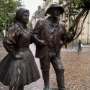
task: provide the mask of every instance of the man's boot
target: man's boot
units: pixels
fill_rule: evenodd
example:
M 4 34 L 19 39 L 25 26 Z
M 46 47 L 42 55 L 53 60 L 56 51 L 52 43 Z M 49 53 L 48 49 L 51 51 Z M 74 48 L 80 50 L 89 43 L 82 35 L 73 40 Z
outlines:
M 57 83 L 58 87 L 58 90 L 65 90 L 64 79 L 64 69 L 58 70 L 59 69 L 55 70 L 56 74 Z
M 42 71 L 42 74 L 44 82 L 44 89 L 42 90 L 49 90 L 49 70 L 47 71 Z
M 24 86 L 22 85 L 20 85 L 18 89 L 19 90 L 24 90 Z

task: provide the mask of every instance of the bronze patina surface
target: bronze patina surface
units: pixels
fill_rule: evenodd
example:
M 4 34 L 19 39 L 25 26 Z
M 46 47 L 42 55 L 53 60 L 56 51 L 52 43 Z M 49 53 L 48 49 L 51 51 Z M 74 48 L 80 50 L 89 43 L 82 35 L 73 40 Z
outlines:
M 34 59 L 34 57 L 30 49 L 29 50 L 29 45 L 33 42 L 33 38 L 32 38 L 33 36 L 28 26 L 27 25 L 27 24 L 29 20 L 29 11 L 27 9 L 21 8 L 17 10 L 15 19 L 14 20 L 14 24 L 13 26 L 9 28 L 7 35 L 4 37 L 3 44 L 5 48 L 8 53 L 4 58 L 0 64 L 0 81 L 5 85 L 9 86 L 9 90 L 24 90 L 24 85 L 27 85 L 39 79 L 40 77 L 38 69 Z

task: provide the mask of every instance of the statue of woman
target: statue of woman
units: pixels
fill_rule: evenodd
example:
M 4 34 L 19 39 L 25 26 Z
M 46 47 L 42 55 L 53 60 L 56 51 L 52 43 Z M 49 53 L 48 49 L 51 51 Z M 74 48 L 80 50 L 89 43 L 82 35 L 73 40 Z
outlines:
M 34 57 L 30 49 L 29 48 L 29 43 L 30 45 L 33 41 L 33 37 L 32 39 L 33 36 L 28 26 L 27 25 L 27 24 L 29 20 L 29 10 L 22 8 L 21 8 L 17 10 L 16 15 L 14 19 L 14 23 L 15 22 L 13 26 L 8 30 L 8 32 L 3 41 L 3 44 L 5 48 L 8 53 L 0 63 L 0 83 L 1 81 L 4 85 L 9 86 L 9 90 L 24 90 L 24 85 L 27 85 L 39 79 L 40 77 L 38 69 L 34 59 Z

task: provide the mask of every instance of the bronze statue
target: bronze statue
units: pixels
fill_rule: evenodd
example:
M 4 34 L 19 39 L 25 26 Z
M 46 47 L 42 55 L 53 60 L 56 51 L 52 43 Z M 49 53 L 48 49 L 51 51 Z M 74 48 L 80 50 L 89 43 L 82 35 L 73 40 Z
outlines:
M 1 61 L 0 66 L 0 80 L 4 85 L 9 86 L 9 90 L 24 90 L 24 86 L 29 84 L 39 79 L 40 77 L 38 69 L 34 59 L 34 57 L 30 49 L 29 48 L 29 43 L 30 45 L 33 41 L 33 36 L 28 26 L 27 25 L 27 24 L 29 20 L 29 10 L 22 8 L 21 8 L 17 10 L 16 15 L 14 21 L 15 22 L 13 26 L 8 30 L 8 32 L 3 41 L 3 44 L 5 48 L 8 53 L 5 58 Z
M 50 63 L 52 64 L 56 74 L 57 83 L 58 87 L 58 90 L 65 90 L 64 79 L 64 68 L 62 64 L 62 61 L 60 55 L 60 51 L 63 45 L 67 45 L 66 44 L 71 42 L 72 40 L 73 34 L 72 36 L 73 32 L 74 31 L 68 31 L 65 29 L 65 25 L 64 23 L 59 21 L 59 17 L 64 11 L 64 9 L 57 3 L 53 3 L 55 4 L 51 4 L 49 8 L 47 10 L 45 14 L 45 15 L 49 14 L 51 16 L 49 16 L 45 19 L 44 20 L 40 19 L 37 23 L 34 29 L 34 35 L 35 39 L 34 40 L 36 44 L 36 58 L 37 56 L 40 60 L 40 63 L 43 77 L 44 83 L 44 89 L 42 90 L 49 90 L 49 75 Z

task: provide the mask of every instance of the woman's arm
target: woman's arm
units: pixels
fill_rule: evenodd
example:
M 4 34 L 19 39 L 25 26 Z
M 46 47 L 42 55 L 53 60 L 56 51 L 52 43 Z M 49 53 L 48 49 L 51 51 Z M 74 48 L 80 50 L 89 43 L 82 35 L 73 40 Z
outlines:
M 3 40 L 3 44 L 7 52 L 11 55 L 16 59 L 16 57 L 20 57 L 18 56 L 16 56 L 15 51 L 15 46 L 17 43 L 18 37 L 19 39 L 20 31 L 17 25 L 15 25 L 9 29 L 6 36 L 5 36 Z

